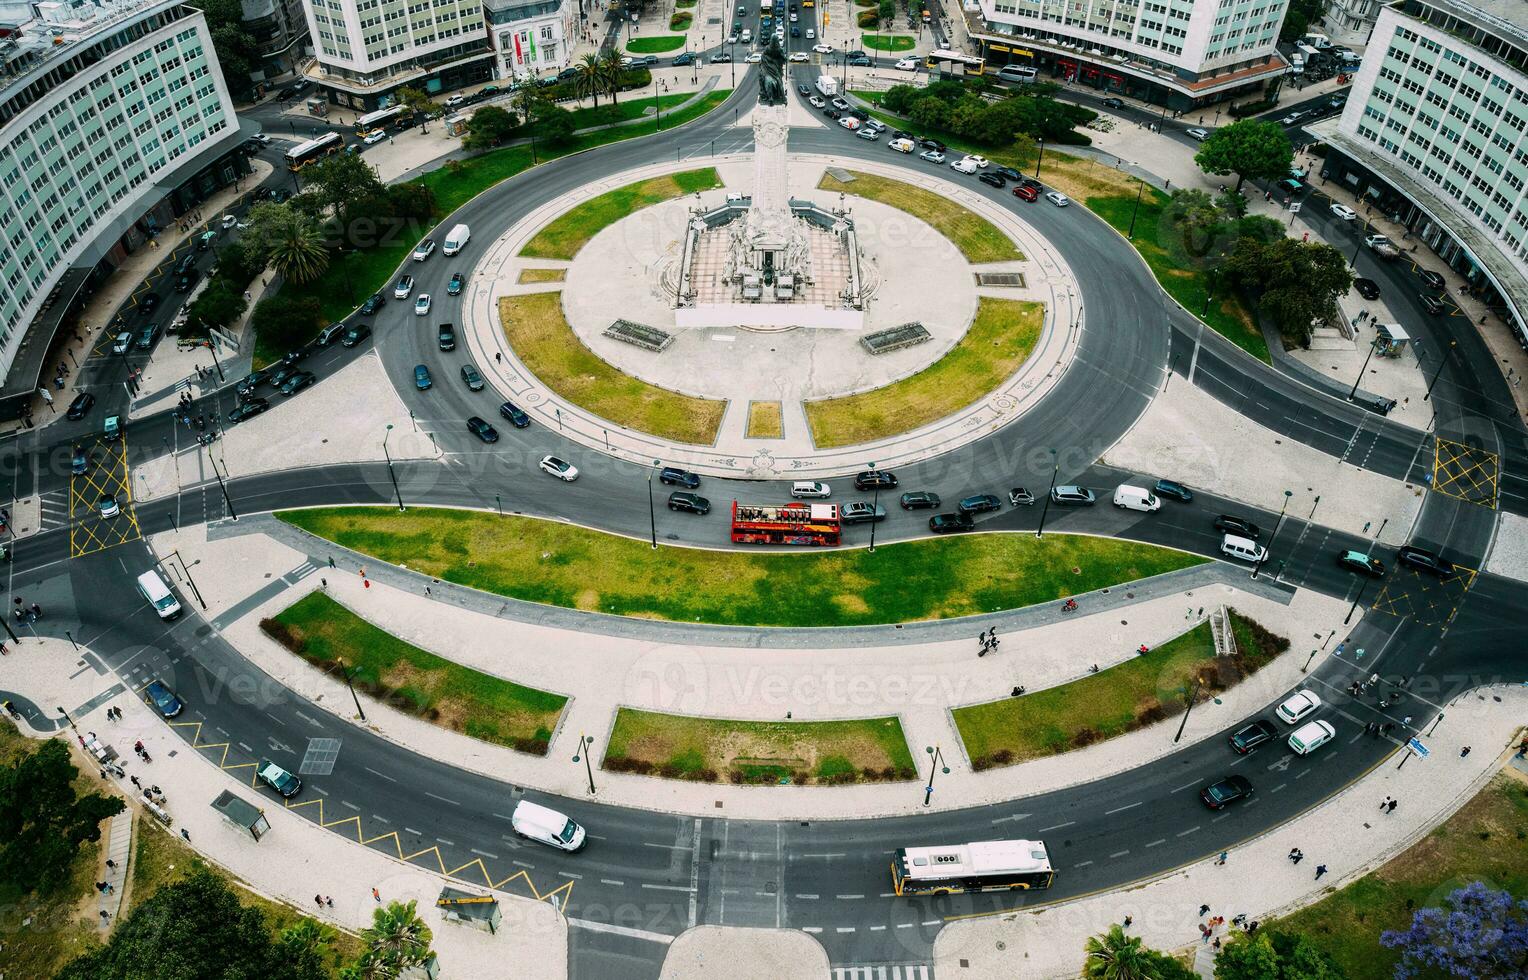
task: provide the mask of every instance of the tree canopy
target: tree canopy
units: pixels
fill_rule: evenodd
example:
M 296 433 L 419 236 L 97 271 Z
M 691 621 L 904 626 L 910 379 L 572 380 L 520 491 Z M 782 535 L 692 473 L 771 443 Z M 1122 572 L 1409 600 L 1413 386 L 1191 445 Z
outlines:
M 1344 980 L 1344 976 L 1330 956 L 1310 943 L 1304 936 L 1265 931 L 1253 934 L 1244 934 L 1231 939 L 1215 957 L 1215 980 Z
M 1330 245 L 1282 237 L 1270 242 L 1241 237 L 1223 267 L 1234 284 L 1257 297 L 1260 308 L 1272 318 L 1285 338 L 1296 343 L 1305 342 L 1313 322 L 1339 315 L 1335 299 L 1352 288 L 1353 276 L 1342 253 Z
M 1195 161 L 1204 171 L 1218 175 L 1237 174 L 1235 189 L 1239 193 L 1244 180 L 1273 180 L 1288 176 L 1293 160 L 1293 148 L 1282 128 L 1273 121 L 1241 120 L 1218 130 L 1207 139 L 1196 154 Z
M 100 839 L 102 821 L 124 810 L 123 800 L 93 792 L 81 797 L 72 785 L 79 772 L 70 760 L 66 743 L 54 738 L 0 770 L 0 876 L 24 892 L 51 891 L 69 880 L 71 865 L 82 843 Z
M 467 133 L 462 144 L 469 149 L 485 149 L 497 146 L 504 142 L 517 126 L 516 117 L 504 108 L 494 105 L 484 105 L 476 110 L 467 122 Z
M 1144 946 L 1141 937 L 1127 935 L 1120 924 L 1113 924 L 1108 931 L 1100 935 L 1089 937 L 1085 946 L 1086 959 L 1083 974 L 1084 980 L 1192 980 L 1196 975 L 1168 955 Z
M 335 154 L 305 169 L 303 196 L 312 195 L 324 211 L 332 215 L 342 227 L 348 227 L 353 218 L 360 216 L 375 217 L 385 196 L 385 187 L 371 165 L 359 155 Z
M 1415 911 L 1410 928 L 1381 933 L 1381 945 L 1401 951 L 1402 959 L 1395 969 L 1396 980 L 1408 980 L 1413 977 L 1439 975 L 1472 980 L 1492 980 L 1523 977 L 1528 965 L 1528 899 L 1516 899 L 1510 892 L 1493 890 L 1478 881 L 1448 894 L 1443 907 L 1430 907 Z
M 1091 120 L 1095 114 L 1085 108 L 1057 101 L 1045 94 L 1014 93 L 996 102 L 990 102 L 980 96 L 975 85 L 956 81 L 939 81 L 922 88 L 905 85 L 894 86 L 883 95 L 881 103 L 888 111 L 905 116 L 920 128 L 943 131 L 990 146 L 1006 147 L 1016 143 L 1026 151 L 1036 138 L 1051 143 L 1088 144 L 1089 139 L 1074 128 Z

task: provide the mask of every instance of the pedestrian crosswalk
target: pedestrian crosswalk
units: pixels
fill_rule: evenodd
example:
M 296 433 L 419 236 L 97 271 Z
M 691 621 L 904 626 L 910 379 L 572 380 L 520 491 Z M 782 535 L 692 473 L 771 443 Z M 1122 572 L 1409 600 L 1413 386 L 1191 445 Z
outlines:
M 70 492 L 67 488 L 39 494 L 40 508 L 39 531 L 46 531 L 70 525 L 71 516 Z
M 934 980 L 934 972 L 932 963 L 898 963 L 892 964 L 857 965 L 834 967 L 832 971 L 833 980 Z

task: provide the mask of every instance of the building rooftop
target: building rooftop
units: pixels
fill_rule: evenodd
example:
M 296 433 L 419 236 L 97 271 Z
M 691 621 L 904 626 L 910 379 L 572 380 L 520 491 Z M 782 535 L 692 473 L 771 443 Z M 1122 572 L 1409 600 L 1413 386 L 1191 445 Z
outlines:
M 8 96 L 14 85 L 72 55 L 79 45 L 97 33 L 157 7 L 166 6 L 178 0 L 50 0 L 33 4 L 0 3 L 0 82 L 5 86 L 0 98 Z
M 1450 14 L 1463 20 L 1472 22 L 1496 34 L 1519 43 L 1528 43 L 1528 25 L 1525 21 L 1528 5 L 1522 0 L 1415 0 L 1415 2 Z M 1404 13 L 1409 4 L 1402 2 L 1395 5 Z

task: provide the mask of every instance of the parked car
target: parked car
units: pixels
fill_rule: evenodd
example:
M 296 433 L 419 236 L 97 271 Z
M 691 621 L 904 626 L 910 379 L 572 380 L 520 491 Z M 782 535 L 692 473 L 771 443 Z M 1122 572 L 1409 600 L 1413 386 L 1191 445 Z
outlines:
M 904 493 L 900 497 L 900 506 L 905 510 L 930 509 L 937 509 L 941 504 L 941 499 L 938 494 L 928 491 L 913 491 Z
M 1001 510 L 1001 500 L 994 494 L 980 494 L 966 497 L 958 501 L 957 508 L 960 513 L 973 515 Z
M 686 512 L 704 516 L 710 512 L 711 505 L 708 499 L 700 495 L 686 491 L 674 491 L 669 496 L 667 505 L 670 510 Z
M 359 315 L 366 316 L 370 316 L 376 313 L 385 305 L 386 301 L 384 294 L 379 292 L 372 295 L 359 307 L 358 311 Z
M 1357 212 L 1352 208 L 1342 204 L 1336 203 L 1332 203 L 1329 209 L 1332 215 L 1344 221 L 1354 221 L 1358 216 Z
M 1446 304 L 1430 294 L 1422 293 L 1418 298 L 1420 303 L 1428 313 L 1435 315 L 1441 314 L 1447 310 Z
M 317 379 L 316 375 L 307 371 L 297 371 L 284 381 L 279 387 L 281 395 L 289 397 L 306 388 L 316 383 Z
M 1204 141 L 1208 139 L 1210 134 L 1207 130 L 1200 128 L 1191 128 L 1185 131 L 1189 137 L 1197 141 Z
M 997 166 L 992 168 L 990 172 L 1003 178 L 1008 181 L 1021 182 L 1025 179 L 1024 175 L 1011 167 L 1005 166 Z
M 466 420 L 467 429 L 485 443 L 496 443 L 499 437 L 497 430 L 490 424 L 480 417 L 472 416 Z
M 361 323 L 351 324 L 341 336 L 341 346 L 348 348 L 352 348 L 356 346 L 363 340 L 371 335 L 371 329 L 367 324 Z
M 230 425 L 238 424 L 265 412 L 269 409 L 270 403 L 264 398 L 255 397 L 246 401 L 229 411 L 225 417 L 226 422 Z
M 884 507 L 867 501 L 851 501 L 840 506 L 840 519 L 845 524 L 853 524 L 877 522 L 883 521 L 887 515 Z
M 159 325 L 155 323 L 147 323 L 141 327 L 136 338 L 135 345 L 136 349 L 145 351 L 151 349 L 159 337 L 160 329 Z
M 541 470 L 566 482 L 574 482 L 580 473 L 572 464 L 555 456 L 549 455 L 544 457 L 539 461 L 538 466 Z
M 1426 286 L 1435 291 L 1441 291 L 1445 289 L 1446 283 L 1444 277 L 1439 273 L 1435 271 L 1427 269 L 1422 269 L 1417 272 L 1419 277 Z
M 665 485 L 680 486 L 690 489 L 698 488 L 701 482 L 699 475 L 679 468 L 671 467 L 663 467 L 659 473 L 659 482 Z
M 301 780 L 272 761 L 262 760 L 257 769 L 256 775 L 259 780 L 271 788 L 284 798 L 289 798 L 296 795 L 301 790 Z
M 920 154 L 920 158 L 937 165 L 945 163 L 946 159 L 945 155 L 941 152 L 931 149 Z
M 898 487 L 898 480 L 892 471 L 876 470 L 870 470 L 857 473 L 854 479 L 855 490 L 866 491 L 877 489 L 890 489 Z
M 93 406 L 95 402 L 95 396 L 88 392 L 81 392 L 72 400 L 66 412 L 66 418 L 73 421 L 83 419 Z
M 1096 499 L 1094 493 L 1089 489 L 1075 485 L 1061 485 L 1054 488 L 1051 492 L 1051 499 L 1053 503 L 1061 505 L 1090 506 L 1094 504 Z
M 1239 729 L 1228 738 L 1229 745 L 1239 754 L 1246 754 L 1265 742 L 1270 740 L 1277 735 L 1277 729 L 1270 723 L 1262 719 L 1258 719 Z
M 941 513 L 929 518 L 929 528 L 931 532 L 936 534 L 965 532 L 973 530 L 975 526 L 974 520 L 971 515 L 963 513 Z
M 1013 487 L 1008 493 L 1011 506 L 1029 506 L 1034 504 L 1035 500 L 1033 495 L 1027 488 L 1021 487 Z
M 134 336 L 130 331 L 124 331 L 117 334 L 113 342 L 112 350 L 112 354 L 123 355 L 133 346 Z
M 1124 108 L 1124 102 L 1117 97 L 1110 96 L 1101 100 L 1101 106 L 1108 108 Z
M 483 390 L 485 383 L 484 379 L 473 365 L 469 363 L 463 365 L 460 371 L 461 378 L 470 390 L 474 392 Z
M 1435 552 L 1407 544 L 1397 551 L 1397 562 L 1445 579 L 1451 577 L 1455 572 L 1455 565 Z
M 1354 283 L 1354 289 L 1358 292 L 1360 296 L 1367 300 L 1375 300 L 1379 298 L 1380 292 L 1378 285 L 1374 280 L 1366 278 L 1355 278 Z
M 1024 184 L 1014 188 L 1013 192 L 1014 196 L 1023 200 L 1030 202 L 1037 202 L 1039 195 L 1039 191 L 1031 185 Z
M 144 690 L 145 700 L 152 704 L 164 718 L 172 718 L 177 716 L 184 710 L 184 704 L 172 690 L 161 681 L 156 680 L 149 683 Z
M 1070 201 L 1066 195 L 1056 191 L 1052 191 L 1045 194 L 1046 199 L 1057 207 L 1069 207 Z
M 978 180 L 983 183 L 993 187 L 1000 189 L 1006 187 L 1006 180 L 1000 175 L 994 173 L 984 172 L 978 175 Z
M 1175 481 L 1160 479 L 1155 483 L 1154 492 L 1159 496 L 1171 498 L 1187 503 L 1193 501 L 1193 494 L 1187 487 Z
M 1250 797 L 1253 793 L 1253 788 L 1249 780 L 1239 775 L 1232 775 L 1202 788 L 1200 795 L 1202 802 L 1212 810 L 1222 809 L 1234 802 Z

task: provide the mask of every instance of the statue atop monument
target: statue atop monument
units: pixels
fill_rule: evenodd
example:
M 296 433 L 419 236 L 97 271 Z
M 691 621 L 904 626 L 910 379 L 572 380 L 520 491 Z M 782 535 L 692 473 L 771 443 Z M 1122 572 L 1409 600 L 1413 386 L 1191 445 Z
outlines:
M 778 39 L 772 39 L 762 54 L 760 65 L 759 90 L 759 101 L 761 105 L 782 106 L 786 104 L 786 93 L 783 79 L 786 62 L 786 56 L 780 46 Z

